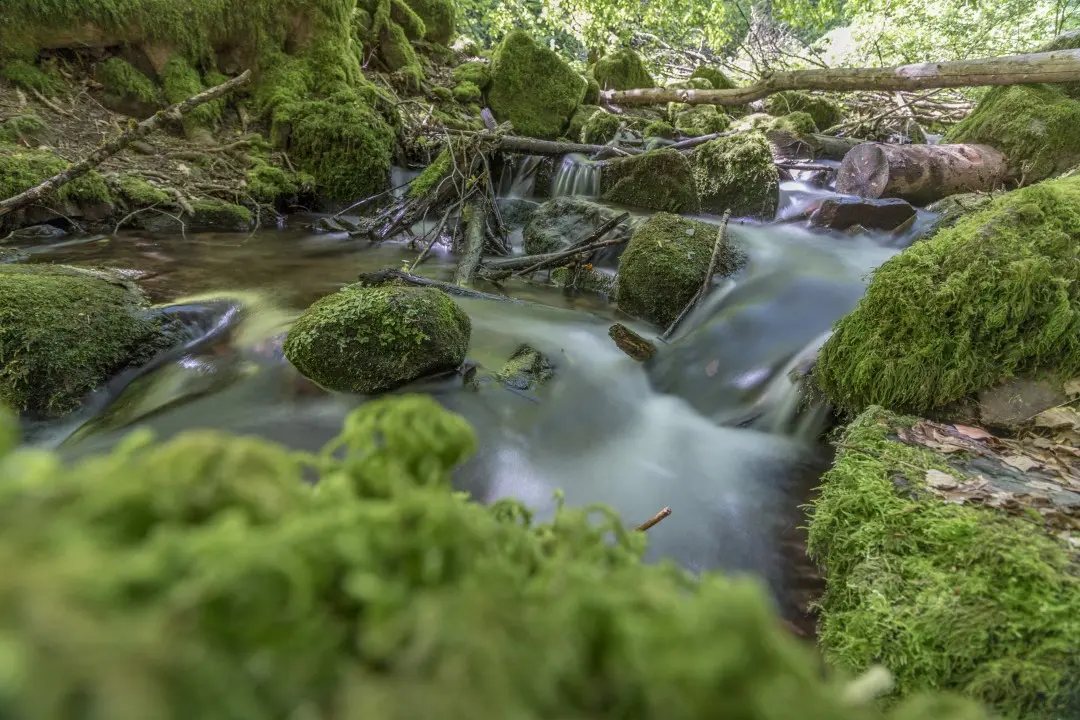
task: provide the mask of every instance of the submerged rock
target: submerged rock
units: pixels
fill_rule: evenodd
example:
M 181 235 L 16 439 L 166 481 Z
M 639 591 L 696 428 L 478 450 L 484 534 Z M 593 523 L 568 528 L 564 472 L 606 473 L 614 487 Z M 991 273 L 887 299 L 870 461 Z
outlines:
M 704 285 L 719 227 L 661 212 L 655 215 L 636 229 L 621 259 L 617 279 L 617 297 L 620 310 L 662 326 L 669 325 Z M 722 277 L 732 274 L 744 262 L 744 256 L 726 237 L 717 257 L 716 273 Z
M 1080 177 L 1045 182 L 999 196 L 986 207 L 885 262 L 873 274 L 867 293 L 854 312 L 838 322 L 833 335 L 824 346 L 814 374 L 817 382 L 835 404 L 852 411 L 875 405 L 923 414 L 962 399 L 1003 380 L 1047 370 L 1071 376 L 1080 372 L 1080 263 L 1076 256 L 1076 239 L 1080 234 Z
M 468 316 L 448 295 L 437 289 L 396 286 L 372 287 L 353 285 L 324 298 L 308 308 L 289 331 L 284 347 L 287 358 L 305 376 L 327 389 L 344 392 L 373 393 L 389 390 L 426 375 L 456 368 L 463 362 L 470 338 L 471 324 Z
M 57 265 L 24 265 L 0 264 L 0 403 L 37 417 L 54 418 L 76 409 L 86 395 L 115 373 L 146 358 L 162 346 L 164 339 L 161 323 L 144 312 L 149 305 L 134 285 L 111 273 Z
M 812 214 L 809 220 L 811 226 L 838 230 L 845 230 L 857 225 L 869 230 L 891 231 L 899 227 L 916 215 L 916 210 L 907 202 L 898 198 L 870 199 L 840 197 L 842 198 L 829 198 L 821 202 Z
M 521 390 L 534 390 L 544 384 L 553 377 L 555 368 L 546 356 L 528 345 L 521 345 L 495 375 L 497 379 L 512 389 Z
M 775 215 L 779 202 L 779 176 L 768 143 L 760 133 L 752 132 L 718 138 L 702 145 L 692 153 L 693 176 L 703 211 L 719 214 L 729 209 L 734 217 L 746 216 L 771 220 Z
M 494 53 L 490 67 L 491 84 L 487 92 L 490 106 L 498 120 L 511 122 L 516 134 L 551 139 L 558 137 L 585 95 L 586 81 L 554 52 L 538 44 L 525 31 L 515 30 L 507 35 Z
M 592 74 L 598 83 L 601 89 L 619 91 L 655 87 L 656 83 L 649 73 L 639 55 L 629 48 L 623 48 L 605 56 L 599 59 L 592 69 Z
M 694 182 L 694 178 L 689 161 L 676 150 L 662 149 L 630 157 L 609 161 L 604 165 L 601 175 L 601 188 L 602 198 L 607 201 L 645 209 L 679 213 L 691 213 L 700 211 L 700 204 Z
M 828 574 L 819 627 L 819 644 L 831 666 L 856 674 L 880 663 L 894 673 L 897 696 L 933 689 L 955 690 L 987 703 L 1004 717 L 1043 718 L 1075 717 L 1080 658 L 1073 650 L 1080 645 L 1080 582 L 1076 575 L 1076 518 L 1080 516 L 1080 494 L 1052 474 L 1017 471 L 1016 448 L 1007 450 L 979 428 L 945 425 L 895 416 L 873 406 L 846 427 L 833 468 L 823 477 L 820 496 L 813 501 L 809 529 L 809 553 Z M 1021 445 L 1020 455 L 1038 454 Z
M 532 214 L 523 232 L 523 241 L 524 249 L 527 254 L 539 254 L 559 251 L 587 237 L 594 232 L 602 225 L 618 215 L 616 211 L 606 206 L 574 196 L 565 196 L 549 200 L 540 205 Z M 618 237 L 618 233 L 626 233 L 622 226 L 614 229 L 609 237 Z

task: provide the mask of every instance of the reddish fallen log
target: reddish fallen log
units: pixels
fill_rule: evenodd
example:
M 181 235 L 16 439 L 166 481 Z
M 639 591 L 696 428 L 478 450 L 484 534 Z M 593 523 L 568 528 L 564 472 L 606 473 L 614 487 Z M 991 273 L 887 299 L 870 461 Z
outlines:
M 865 143 L 849 151 L 837 171 L 836 192 L 868 198 L 897 197 L 920 206 L 950 195 L 966 192 L 992 191 L 1009 180 L 1006 158 L 1002 153 L 986 145 L 894 145 L 878 143 Z

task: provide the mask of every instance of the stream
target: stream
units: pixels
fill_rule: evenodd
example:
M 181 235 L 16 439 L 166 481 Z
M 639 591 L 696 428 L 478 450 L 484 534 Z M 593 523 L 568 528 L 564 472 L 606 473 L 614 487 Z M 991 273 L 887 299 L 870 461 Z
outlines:
M 608 327 L 618 320 L 653 340 L 659 331 L 625 317 L 606 299 L 521 281 L 508 282 L 506 289 L 526 304 L 457 299 L 474 323 L 468 361 L 496 371 L 522 342 L 544 352 L 557 368 L 555 378 L 536 392 L 516 391 L 480 375 L 479 387 L 468 388 L 459 374 L 419 381 L 399 392 L 426 392 L 470 420 L 480 440 L 480 452 L 456 474 L 456 484 L 484 503 L 512 495 L 534 507 L 542 519 L 554 512 L 553 492 L 561 488 L 569 505 L 609 504 L 631 525 L 645 521 L 666 505 L 674 514 L 650 531 L 649 559 L 670 558 L 693 570 L 717 568 L 753 573 L 768 582 L 786 614 L 794 616 L 810 594 L 799 532 L 800 510 L 830 458 L 818 440 L 825 418 L 822 409 L 800 409 L 790 371 L 810 362 L 834 322 L 851 309 L 863 293 L 868 272 L 905 247 L 930 217 L 920 211 L 919 222 L 904 236 L 809 231 L 802 223 L 732 223 L 729 230 L 751 259 L 745 270 L 718 289 L 685 320 L 676 336 L 645 366 L 627 357 L 608 339 Z M 28 428 L 27 443 L 56 448 L 69 458 L 108 449 L 134 427 L 150 427 L 162 439 L 195 427 L 261 436 L 297 449 L 316 450 L 339 431 L 344 416 L 365 398 L 324 392 L 299 376 L 282 356 L 280 336 L 305 306 L 355 280 L 358 273 L 403 266 L 418 254 L 404 243 L 367 244 L 302 229 L 312 218 L 293 215 L 284 228 L 237 234 L 146 235 L 127 231 L 107 238 L 78 238 L 29 248 L 32 261 L 123 269 L 186 327 L 188 345 L 116 380 L 90 399 L 84 412 L 58 422 Z M 597 180 L 588 164 L 568 159 L 555 172 L 549 194 L 596 194 Z M 782 184 L 779 218 L 789 217 L 830 191 L 791 181 Z M 527 198 L 536 192 L 527 161 L 499 185 L 506 197 Z M 438 247 L 417 274 L 450 281 L 455 260 Z

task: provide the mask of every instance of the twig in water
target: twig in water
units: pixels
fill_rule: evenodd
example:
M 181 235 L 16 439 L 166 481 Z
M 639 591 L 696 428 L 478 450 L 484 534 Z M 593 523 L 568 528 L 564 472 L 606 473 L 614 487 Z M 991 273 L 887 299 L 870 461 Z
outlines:
M 408 268 L 409 273 L 413 272 L 426 257 L 440 237 L 442 230 L 446 223 L 450 214 L 455 206 L 450 206 L 445 211 L 438 225 L 435 229 L 432 239 L 420 254 Z
M 654 527 L 673 513 L 669 507 L 665 507 L 661 510 L 649 520 L 637 526 L 634 530 L 644 532 Z
M 712 278 L 715 273 L 720 251 L 724 244 L 727 224 L 730 217 L 730 208 L 723 215 L 717 234 L 709 266 L 702 286 L 662 335 L 660 339 L 666 342 L 677 328 L 686 315 L 707 295 L 712 283 Z
M 373 195 L 360 200 L 346 208 L 335 214 L 332 218 L 337 218 L 350 211 L 369 202 L 394 191 L 405 187 L 411 184 L 415 179 L 415 178 L 406 182 Z

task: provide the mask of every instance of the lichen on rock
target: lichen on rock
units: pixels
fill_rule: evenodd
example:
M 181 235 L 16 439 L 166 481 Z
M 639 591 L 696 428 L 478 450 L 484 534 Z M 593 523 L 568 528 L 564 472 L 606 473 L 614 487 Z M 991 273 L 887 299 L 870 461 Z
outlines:
M 515 30 L 507 34 L 494 53 L 490 67 L 491 79 L 488 95 L 490 107 L 498 120 L 511 122 L 516 134 L 553 140 L 560 135 L 574 111 L 581 104 L 586 88 L 586 81 L 553 51 L 540 45 L 525 31 Z
M 437 289 L 387 285 L 375 287 L 352 285 L 315 303 L 296 322 L 290 330 L 284 345 L 285 354 L 295 367 L 308 378 L 330 390 L 370 394 L 392 389 L 425 375 L 456 368 L 463 362 L 470 338 L 471 324 L 468 316 L 448 295 Z
M 700 197 L 702 210 L 717 214 L 729 209 L 734 217 L 747 216 L 771 220 L 776 212 L 779 201 L 779 176 L 768 143 L 762 134 L 757 132 L 745 132 L 709 141 L 696 149 L 691 156 L 694 180 Z
M 619 264 L 616 292 L 619 309 L 663 327 L 669 326 L 704 284 L 719 230 L 717 226 L 660 212 L 636 228 Z M 726 236 L 717 255 L 716 273 L 722 277 L 730 276 L 746 261 L 743 254 Z
M 698 212 L 701 206 L 695 186 L 693 173 L 689 161 L 675 149 L 661 149 L 626 158 L 622 158 L 610 161 L 605 164 L 601 173 L 601 192 L 604 200 L 644 209 L 659 210 L 674 213 L 689 213 Z
M 765 107 L 767 112 L 774 116 L 781 116 L 800 111 L 809 114 L 818 128 L 824 131 L 836 124 L 843 118 L 843 112 L 840 106 L 834 101 L 826 97 L 801 91 L 783 91 L 769 96 L 766 100 Z
M 655 87 L 656 83 L 648 71 L 639 55 L 631 49 L 623 48 L 601 57 L 591 69 L 592 74 L 602 90 L 613 90 L 617 91 Z

